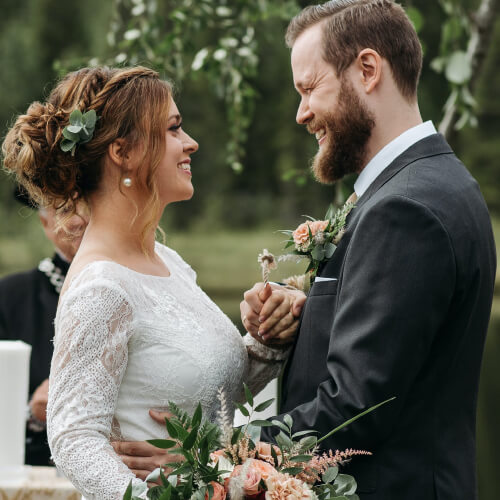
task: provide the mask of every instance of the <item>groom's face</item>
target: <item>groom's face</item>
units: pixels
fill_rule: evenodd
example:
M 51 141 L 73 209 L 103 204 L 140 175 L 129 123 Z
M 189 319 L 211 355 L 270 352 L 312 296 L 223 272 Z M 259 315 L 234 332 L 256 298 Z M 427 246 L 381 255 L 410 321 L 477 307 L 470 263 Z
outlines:
M 366 147 L 374 125 L 374 118 L 355 90 L 348 69 L 339 79 L 330 64 L 323 60 L 321 53 L 321 25 L 318 24 L 308 29 L 298 37 L 292 48 L 291 62 L 295 87 L 301 96 L 301 100 L 296 118 L 298 123 L 306 125 L 309 132 L 316 135 L 319 149 L 314 159 L 312 167 L 315 177 L 322 183 L 332 183 L 350 173 L 360 173 L 366 161 Z

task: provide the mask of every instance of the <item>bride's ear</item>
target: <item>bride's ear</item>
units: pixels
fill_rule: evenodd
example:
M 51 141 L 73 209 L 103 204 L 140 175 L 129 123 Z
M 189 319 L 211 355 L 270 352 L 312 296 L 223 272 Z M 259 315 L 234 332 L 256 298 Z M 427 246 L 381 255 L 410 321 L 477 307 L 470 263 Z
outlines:
M 111 161 L 117 166 L 124 167 L 130 158 L 129 150 L 126 140 L 121 138 L 119 138 L 114 141 L 108 146 L 108 155 Z

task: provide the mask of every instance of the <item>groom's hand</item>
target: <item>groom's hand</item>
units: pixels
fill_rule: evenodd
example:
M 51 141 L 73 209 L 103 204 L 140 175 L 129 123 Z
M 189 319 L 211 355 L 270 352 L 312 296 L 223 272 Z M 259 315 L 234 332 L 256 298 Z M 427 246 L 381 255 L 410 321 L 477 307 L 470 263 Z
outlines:
M 157 468 L 162 467 L 167 475 L 172 469 L 164 465 L 168 462 L 182 462 L 186 459 L 181 455 L 168 454 L 168 450 L 158 448 L 144 441 L 136 442 L 116 441 L 111 443 L 115 451 L 128 468 L 140 479 L 145 480 L 148 475 Z M 151 417 L 160 424 L 164 424 L 165 418 L 172 416 L 167 412 L 161 412 L 150 409 L 149 413 Z
M 306 298 L 302 291 L 290 290 L 275 284 L 269 284 L 257 283 L 244 294 L 244 299 L 240 304 L 242 322 L 247 331 L 260 342 L 269 346 L 289 344 L 293 339 L 297 330 L 299 317 Z

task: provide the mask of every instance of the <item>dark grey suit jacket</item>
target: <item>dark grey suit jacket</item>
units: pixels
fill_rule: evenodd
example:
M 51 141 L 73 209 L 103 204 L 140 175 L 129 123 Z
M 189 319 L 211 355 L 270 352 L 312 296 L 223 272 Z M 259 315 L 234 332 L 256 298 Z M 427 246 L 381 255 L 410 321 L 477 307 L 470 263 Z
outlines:
M 392 396 L 397 399 L 344 429 L 322 444 L 331 449 L 359 448 L 371 451 L 374 456 L 353 459 L 344 469 L 358 478 L 358 493 L 363 500 L 473 500 L 476 496 L 475 447 L 475 414 L 481 360 L 491 308 L 496 266 L 495 246 L 488 211 L 477 184 L 440 135 L 434 134 L 413 145 L 384 170 L 359 200 L 349 216 L 347 230 L 335 253 L 319 273 L 336 281 L 314 282 L 305 306 L 295 347 L 284 374 L 281 410 L 294 418 L 294 430 L 315 429 L 322 435 L 367 408 Z M 272 435 L 265 428 L 263 439 Z

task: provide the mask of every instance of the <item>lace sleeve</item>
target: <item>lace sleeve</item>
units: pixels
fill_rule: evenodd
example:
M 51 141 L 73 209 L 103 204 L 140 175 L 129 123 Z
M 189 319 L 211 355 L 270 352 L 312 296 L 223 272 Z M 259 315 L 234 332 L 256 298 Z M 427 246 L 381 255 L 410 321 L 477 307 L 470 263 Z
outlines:
M 243 338 L 245 343 L 248 355 L 248 360 L 249 364 L 246 379 L 247 384 L 254 395 L 258 393 L 273 379 L 277 377 L 280 373 L 284 363 L 288 357 L 291 351 L 291 347 L 285 348 L 274 348 L 266 346 L 254 339 L 248 332 Z
M 49 397 L 47 412 L 48 438 L 55 463 L 87 499 L 112 500 L 121 499 L 128 484 L 135 477 L 116 455 L 109 441 L 114 411 L 120 385 L 128 360 L 128 342 L 132 317 L 132 309 L 119 286 L 112 281 L 101 278 L 88 281 L 82 286 L 70 287 L 61 300 L 56 320 L 55 348 L 51 367 Z

